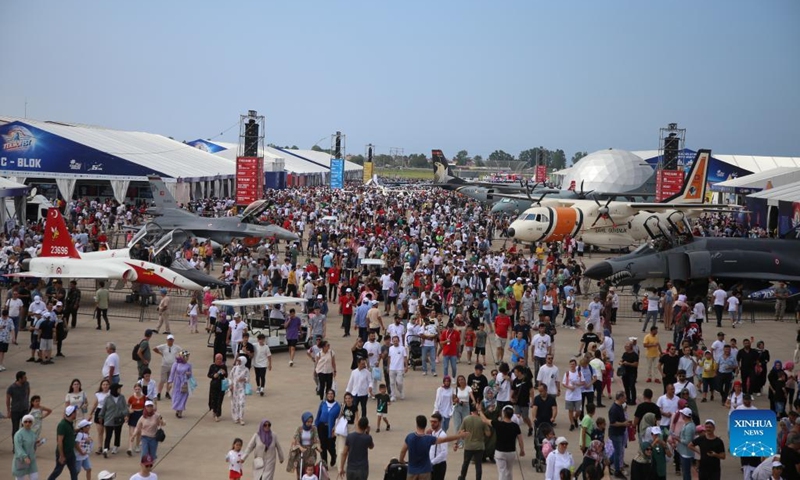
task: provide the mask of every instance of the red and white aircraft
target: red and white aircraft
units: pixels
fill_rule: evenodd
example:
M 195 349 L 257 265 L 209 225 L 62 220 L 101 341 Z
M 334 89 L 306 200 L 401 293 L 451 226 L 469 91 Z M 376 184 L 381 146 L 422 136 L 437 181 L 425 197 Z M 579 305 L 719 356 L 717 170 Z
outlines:
M 56 207 L 48 210 L 41 252 L 38 257 L 23 261 L 23 272 L 8 275 L 14 277 L 78 278 L 129 281 L 159 287 L 193 290 L 202 290 L 202 286 L 172 269 L 150 262 L 122 257 L 108 256 L 104 258 L 90 258 L 82 258 L 75 247 L 62 215 Z

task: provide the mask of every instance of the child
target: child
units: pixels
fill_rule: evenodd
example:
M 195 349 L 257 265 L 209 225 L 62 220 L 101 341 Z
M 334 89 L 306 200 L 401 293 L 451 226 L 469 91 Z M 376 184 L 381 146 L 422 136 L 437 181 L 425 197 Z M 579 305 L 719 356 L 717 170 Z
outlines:
M 229 464 L 229 479 L 236 480 L 242 477 L 242 468 L 243 458 L 241 452 L 243 444 L 243 440 L 239 438 L 235 438 L 233 442 L 232 449 L 227 453 L 226 460 Z
M 713 357 L 712 352 L 707 350 L 705 351 L 703 359 L 699 362 L 699 367 L 703 369 L 701 374 L 702 380 L 702 397 L 701 404 L 707 401 L 707 395 L 710 390 L 710 398 L 712 402 L 714 399 L 714 387 L 717 368 L 717 364 Z
M 193 297 L 188 307 L 187 314 L 189 318 L 189 323 L 190 333 L 198 333 L 198 316 L 199 311 L 198 309 L 198 301 Z
M 319 480 L 318 476 L 314 474 L 314 469 L 315 469 L 314 465 L 307 465 L 305 468 L 305 473 L 302 477 L 301 480 Z
M 92 470 L 90 459 L 90 454 L 92 450 L 93 442 L 90 435 L 90 431 L 92 423 L 88 420 L 84 419 L 78 423 L 74 447 L 75 453 L 75 461 L 77 473 L 82 469 L 86 471 L 86 476 L 87 480 L 91 480 Z
M 40 437 L 42 426 L 42 420 L 52 413 L 51 409 L 41 405 L 41 399 L 39 395 L 35 395 L 31 397 L 31 408 L 29 412 L 34 418 L 32 429 L 36 434 L 37 441 Z
M 475 332 L 475 345 L 476 363 L 486 364 L 486 344 L 488 336 L 487 332 L 485 331 L 486 325 L 483 323 L 479 324 L 477 332 Z
M 156 403 L 157 397 L 157 385 L 155 381 L 151 379 L 152 371 L 148 368 L 143 369 L 143 375 L 141 379 L 137 381 L 137 384 L 141 386 L 142 392 L 145 396 L 147 400 L 153 401 L 153 403 Z
M 588 403 L 585 408 L 585 414 L 580 423 L 580 435 L 579 448 L 584 455 L 592 440 L 591 435 L 594 429 L 594 422 L 593 418 L 596 411 L 596 405 L 592 403 Z
M 523 336 L 523 331 L 517 331 L 516 336 L 509 344 L 508 350 L 512 353 L 511 358 L 512 363 L 516 364 L 520 358 L 526 358 L 527 348 L 527 340 Z
M 471 325 L 466 328 L 464 340 L 464 344 L 467 355 L 468 365 L 472 365 L 472 356 L 475 344 L 476 335 L 472 326 Z
M 382 382 L 379 386 L 379 393 L 375 396 L 377 408 L 377 427 L 376 432 L 380 432 L 381 419 L 386 423 L 386 431 L 390 431 L 390 424 L 388 420 L 388 407 L 390 403 L 390 397 L 387 392 L 387 386 Z

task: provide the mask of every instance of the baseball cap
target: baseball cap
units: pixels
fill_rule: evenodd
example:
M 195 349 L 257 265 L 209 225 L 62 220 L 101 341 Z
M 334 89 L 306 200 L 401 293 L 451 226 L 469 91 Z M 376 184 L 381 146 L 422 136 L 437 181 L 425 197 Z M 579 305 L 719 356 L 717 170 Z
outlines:
M 371 303 L 373 305 L 377 305 L 379 302 L 376 300 L 372 300 Z
M 686 407 L 687 408 L 683 408 L 680 412 L 685 416 L 690 417 L 692 416 L 692 411 L 690 408 Z
M 151 465 L 155 462 L 154 461 L 153 457 L 149 454 L 145 455 L 141 458 L 141 464 L 146 465 Z
M 783 468 L 783 464 L 779 461 L 773 461 L 771 465 L 772 468 Z
M 710 424 L 716 426 L 716 424 L 714 420 L 712 419 L 706 419 L 704 423 L 705 425 Z
M 161 288 L 160 291 L 160 293 L 165 294 L 167 294 L 167 289 L 165 288 Z M 209 287 L 204 287 L 207 288 Z
M 92 422 L 88 420 L 84 419 L 83 419 L 78 423 L 77 428 L 80 429 L 93 425 L 92 424 Z
M 98 474 L 97 479 L 100 480 L 108 480 L 115 479 L 116 477 L 116 473 L 114 472 L 110 472 L 106 470 L 104 470 L 99 473 Z
M 352 292 L 352 289 L 351 288 L 347 288 L 346 291 L 347 292 Z
M 63 306 L 63 303 L 61 301 L 57 301 L 55 305 L 56 307 L 61 306 Z
M 661 435 L 662 433 L 662 431 L 660 427 L 654 426 L 650 428 L 650 433 L 653 435 Z
M 173 340 L 175 339 L 174 335 L 171 334 L 167 336 L 167 340 Z
M 320 299 L 324 298 L 322 297 L 324 296 L 320 294 L 315 298 Z
M 66 416 L 70 416 L 76 412 L 77 408 L 75 405 L 68 405 L 65 410 L 65 414 Z
M 145 403 L 145 406 L 155 406 L 155 405 L 151 400 L 147 400 Z

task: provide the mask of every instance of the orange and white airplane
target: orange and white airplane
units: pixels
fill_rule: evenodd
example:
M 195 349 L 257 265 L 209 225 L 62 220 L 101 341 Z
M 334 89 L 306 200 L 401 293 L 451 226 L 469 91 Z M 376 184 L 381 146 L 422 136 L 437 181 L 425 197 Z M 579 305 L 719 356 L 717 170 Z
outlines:
M 568 236 L 575 238 L 581 237 L 586 244 L 603 248 L 618 249 L 637 245 L 651 237 L 651 232 L 662 230 L 667 226 L 682 228 L 682 221 L 678 222 L 676 217 L 697 215 L 707 210 L 731 209 L 730 205 L 715 205 L 703 203 L 707 185 L 706 181 L 711 150 L 699 150 L 681 192 L 660 203 L 629 202 L 608 200 L 604 204 L 597 200 L 545 199 L 541 204 L 526 210 L 509 226 L 507 233 L 510 238 L 529 243 L 559 241 Z
M 56 207 L 48 209 L 41 251 L 39 257 L 23 260 L 23 272 L 7 275 L 13 277 L 76 278 L 101 279 L 136 282 L 158 287 L 192 290 L 202 290 L 202 286 L 181 273 L 166 267 L 150 262 L 128 258 L 123 256 L 99 258 L 82 258 L 77 250 L 69 233 L 62 215 Z

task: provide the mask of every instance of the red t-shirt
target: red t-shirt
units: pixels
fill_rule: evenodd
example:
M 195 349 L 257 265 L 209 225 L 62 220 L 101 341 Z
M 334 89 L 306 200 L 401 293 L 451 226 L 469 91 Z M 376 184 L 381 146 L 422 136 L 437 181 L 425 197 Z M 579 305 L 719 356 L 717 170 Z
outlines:
M 507 338 L 508 331 L 511 326 L 511 319 L 507 315 L 501 314 L 495 318 L 495 332 L 497 336 L 503 338 Z
M 343 315 L 351 315 L 353 314 L 355 299 L 352 295 L 346 295 L 340 297 L 340 301 L 341 309 Z
M 440 341 L 442 345 L 442 355 L 447 356 L 458 356 L 458 348 L 460 341 L 460 332 L 454 329 L 452 330 L 446 330 L 441 333 L 440 337 Z

